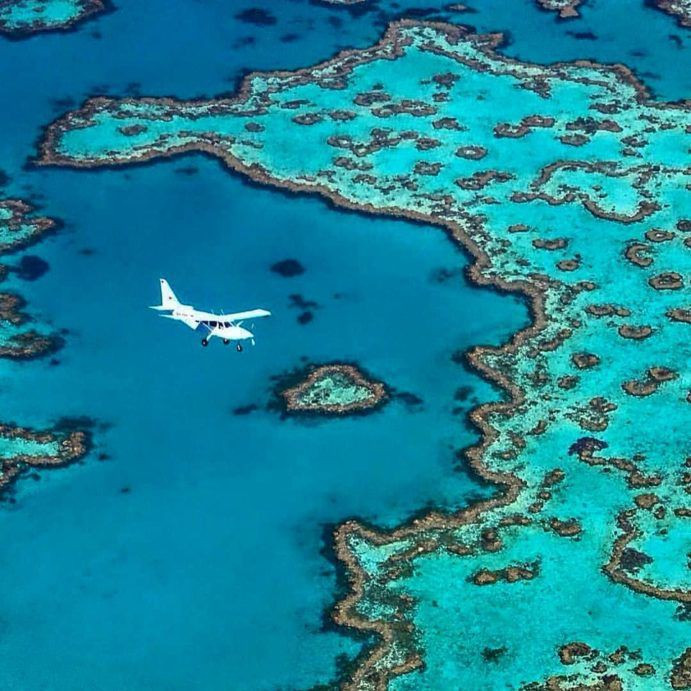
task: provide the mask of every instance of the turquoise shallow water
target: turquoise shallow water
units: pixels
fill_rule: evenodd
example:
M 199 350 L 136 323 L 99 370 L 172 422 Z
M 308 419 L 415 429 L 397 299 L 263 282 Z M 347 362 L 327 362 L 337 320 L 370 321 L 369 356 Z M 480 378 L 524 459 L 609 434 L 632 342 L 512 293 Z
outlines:
M 355 655 L 359 644 L 341 633 L 321 631 L 336 588 L 336 575 L 324 550 L 329 526 L 352 515 L 392 527 L 430 502 L 451 509 L 489 490 L 455 468 L 454 451 L 476 440 L 461 418 L 473 401 L 496 398 L 489 386 L 450 361 L 451 352 L 480 343 L 500 343 L 527 322 L 525 308 L 514 300 L 468 286 L 457 273 L 441 285 L 432 279 L 439 268 L 459 270 L 465 260 L 437 229 L 334 211 L 316 199 L 290 197 L 247 185 L 211 161 L 194 157 L 141 168 L 93 173 L 21 169 L 41 126 L 67 107 L 50 101 L 104 93 L 120 94 L 135 80 L 143 93 L 189 96 L 230 89 L 245 68 L 299 67 L 330 56 L 338 46 L 374 42 L 388 13 L 385 4 L 356 18 L 344 11 L 300 3 L 264 5 L 277 17 L 277 24 L 259 27 L 235 21 L 221 2 L 177 8 L 155 3 L 121 3 L 117 11 L 70 34 L 0 44 L 0 58 L 18 71 L 2 126 L 6 145 L 0 166 L 12 176 L 11 194 L 34 192 L 47 213 L 66 220 L 65 230 L 33 250 L 49 262 L 52 270 L 37 283 L 9 283 L 24 292 L 35 316 L 69 332 L 57 367 L 45 362 L 2 366 L 1 404 L 21 424 L 47 425 L 64 414 L 94 416 L 97 450 L 111 456 L 22 481 L 0 516 L 2 574 L 0 659 L 7 688 L 296 688 L 334 677 L 337 654 Z M 648 9 L 617 13 L 613 19 L 636 26 L 644 16 L 650 32 L 613 31 L 612 4 L 592 3 L 576 27 L 604 34 L 598 42 L 568 37 L 566 26 L 525 4 L 525 12 L 510 15 L 490 1 L 476 14 L 462 16 L 483 29 L 511 28 L 510 54 L 544 62 L 591 55 L 601 60 L 632 60 L 669 99 L 685 94 L 687 74 L 669 67 L 681 50 L 665 36 L 679 32 L 671 19 Z M 396 401 L 372 417 L 314 423 L 283 421 L 266 409 L 272 376 L 299 364 L 302 355 L 312 360 L 354 359 L 390 385 L 423 398 L 421 411 Z M 202 306 L 232 309 L 260 304 L 273 310 L 274 318 L 256 323 L 258 345 L 239 358 L 219 346 L 201 350 L 196 336 L 144 309 L 156 301 L 157 276 L 166 275 L 180 296 Z M 310 325 L 299 326 L 288 296 L 295 293 L 320 304 Z M 301 277 L 285 280 L 267 270 L 272 263 L 292 256 L 307 268 Z M 455 417 L 454 392 L 464 385 L 474 390 Z M 256 403 L 261 409 L 247 416 L 232 416 L 233 408 Z M 447 624 L 425 610 L 426 631 Z M 279 45 L 278 38 L 292 31 L 301 39 Z M 444 665 L 432 658 L 433 675 Z

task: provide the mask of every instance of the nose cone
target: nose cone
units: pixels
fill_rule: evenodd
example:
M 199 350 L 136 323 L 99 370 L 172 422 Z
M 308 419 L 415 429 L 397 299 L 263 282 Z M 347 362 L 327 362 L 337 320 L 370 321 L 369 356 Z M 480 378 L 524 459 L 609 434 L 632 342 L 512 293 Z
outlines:
M 248 330 L 242 327 L 239 327 L 239 329 L 240 335 L 239 333 L 240 338 L 244 339 L 248 339 L 253 338 L 253 334 Z

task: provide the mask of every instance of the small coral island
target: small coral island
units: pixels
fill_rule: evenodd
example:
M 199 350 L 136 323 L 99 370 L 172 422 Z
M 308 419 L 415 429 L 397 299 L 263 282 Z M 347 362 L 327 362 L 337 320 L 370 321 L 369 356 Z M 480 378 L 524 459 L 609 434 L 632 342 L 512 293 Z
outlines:
M 0 201 L 0 254 L 16 251 L 36 242 L 48 231 L 56 228 L 56 221 L 45 217 L 31 217 L 30 215 L 34 210 L 32 206 L 20 199 L 5 199 Z
M 329 415 L 343 415 L 357 412 L 370 411 L 384 403 L 388 397 L 385 384 L 369 379 L 357 367 L 347 364 L 328 364 L 314 367 L 294 386 L 280 392 L 288 412 L 305 412 Z
M 89 443 L 87 434 L 82 431 L 38 431 L 6 424 L 0 424 L 0 494 L 22 471 L 32 468 L 53 467 L 64 466 L 84 456 L 88 452 Z
M 101 0 L 0 0 L 0 33 L 16 38 L 21 38 L 37 32 L 56 30 L 67 30 L 90 15 L 104 11 L 106 7 L 106 2 Z

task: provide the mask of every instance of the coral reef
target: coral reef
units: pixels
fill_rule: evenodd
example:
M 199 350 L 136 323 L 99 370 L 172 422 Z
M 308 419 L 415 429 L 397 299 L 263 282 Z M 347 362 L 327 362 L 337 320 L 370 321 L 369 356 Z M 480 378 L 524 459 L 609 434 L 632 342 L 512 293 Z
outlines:
M 327 415 L 343 415 L 355 412 L 369 411 L 381 405 L 387 398 L 386 387 L 381 383 L 370 379 L 364 375 L 358 367 L 349 364 L 333 363 L 313 367 L 296 385 L 281 392 L 287 412 L 309 412 Z
M 38 163 L 85 168 L 147 162 L 192 152 L 213 156 L 258 182 L 293 191 L 319 193 L 342 207 L 436 224 L 475 258 L 468 275 L 478 284 L 525 295 L 529 301 L 534 323 L 501 347 L 476 347 L 466 355 L 469 363 L 504 392 L 502 400 L 475 408 L 471 418 L 483 435 L 481 443 L 467 450 L 468 465 L 483 479 L 498 486 L 494 496 L 453 512 L 429 511 L 392 530 L 380 530 L 351 519 L 334 530 L 336 553 L 347 569 L 349 592 L 333 610 L 336 622 L 373 635 L 374 641 L 350 671 L 345 686 L 378 690 L 397 677 L 397 688 L 473 688 L 474 679 L 485 678 L 488 688 L 562 688 L 639 688 L 642 678 L 685 680 L 688 633 L 675 609 L 691 602 L 687 562 L 691 454 L 687 434 L 691 422 L 688 277 L 691 265 L 688 147 L 683 142 L 691 127 L 688 104 L 656 102 L 627 67 L 582 61 L 537 66 L 500 55 L 501 35 L 477 35 L 457 26 L 400 20 L 371 48 L 343 52 L 328 62 L 300 71 L 248 75 L 237 97 L 187 101 L 168 98 L 92 99 L 46 128 Z M 557 650 L 572 641 L 586 641 L 593 650 L 640 650 L 641 661 L 615 669 L 577 654 L 565 680 Z
M 107 0 L 0 0 L 0 33 L 15 38 L 21 38 L 39 32 L 57 30 L 65 30 L 73 28 L 75 24 L 92 15 L 105 11 L 107 7 Z
M 558 12 L 560 18 L 564 19 L 578 17 L 579 13 L 577 8 L 581 4 L 582 0 L 536 0 L 539 6 L 550 11 Z
M 38 431 L 7 424 L 0 424 L 0 495 L 23 471 L 33 468 L 56 467 L 63 466 L 82 458 L 89 450 L 89 438 L 86 432 L 80 431 Z
M 691 0 L 653 0 L 654 4 L 663 11 L 676 18 L 681 27 L 691 27 Z

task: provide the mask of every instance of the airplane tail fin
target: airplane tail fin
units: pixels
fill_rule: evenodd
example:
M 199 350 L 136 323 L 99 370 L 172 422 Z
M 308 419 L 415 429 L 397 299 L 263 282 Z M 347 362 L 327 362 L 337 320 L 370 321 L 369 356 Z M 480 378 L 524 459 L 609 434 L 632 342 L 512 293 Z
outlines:
M 181 305 L 174 293 L 169 284 L 165 279 L 161 278 L 160 280 L 161 298 L 161 305 L 151 307 L 151 309 L 160 310 L 173 310 L 181 306 Z

